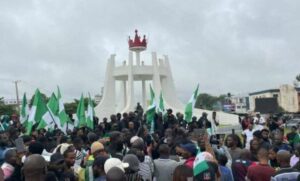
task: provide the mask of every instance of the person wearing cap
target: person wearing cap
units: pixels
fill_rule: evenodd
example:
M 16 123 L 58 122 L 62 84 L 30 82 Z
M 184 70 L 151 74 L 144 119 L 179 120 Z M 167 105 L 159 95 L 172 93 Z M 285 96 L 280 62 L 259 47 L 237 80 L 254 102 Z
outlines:
M 118 167 L 119 168 L 125 173 L 125 168 L 129 167 L 129 164 L 127 163 L 122 162 L 120 159 L 116 158 L 110 158 L 107 160 L 106 161 L 104 165 L 104 170 L 106 174 L 107 174 L 110 169 L 114 167 Z
M 194 180 L 199 181 L 205 180 L 206 181 L 213 181 L 220 180 L 221 174 L 216 160 L 212 154 L 208 152 L 202 152 L 200 153 L 206 162 L 208 167 L 207 169 L 203 171 L 196 175 L 194 175 Z M 230 181 L 229 179 L 228 181 Z
M 195 145 L 196 144 L 191 143 L 188 143 L 184 144 L 180 144 L 180 145 L 176 147 L 176 152 L 184 158 L 182 159 L 186 159 L 185 160 L 184 164 L 189 167 L 192 168 L 193 168 L 193 164 L 196 156 L 197 154 L 197 149 Z
M 4 154 L 4 158 L 5 162 L 1 165 L 1 168 L 4 174 L 4 179 L 7 179 L 11 177 L 15 171 L 15 167 L 17 163 L 17 154 L 16 149 L 10 149 L 6 150 Z
M 140 163 L 136 155 L 132 154 L 128 154 L 124 156 L 123 161 L 124 162 L 129 164 L 129 167 L 125 168 L 125 176 L 127 181 L 135 180 L 136 181 L 140 181 L 142 180 L 142 176 L 138 173 L 139 169 L 139 163 Z
M 33 154 L 29 156 L 28 156 L 25 161 L 22 170 L 22 172 L 25 179 L 25 181 L 40 181 L 45 179 L 47 172 L 47 164 L 45 160 L 41 155 L 37 154 Z
M 106 156 L 98 156 L 95 160 L 93 164 L 93 173 L 94 181 L 105 181 L 106 179 L 106 175 L 104 169 L 104 165 L 106 161 L 109 158 Z
M 91 146 L 91 155 L 90 155 L 88 160 L 93 160 L 97 157 L 101 155 L 102 156 L 108 156 L 104 148 L 103 144 L 98 141 L 95 141 Z
M 98 156 L 104 156 L 108 157 L 108 156 L 105 151 L 103 144 L 98 141 L 96 141 L 91 145 L 91 149 L 90 151 L 91 153 L 92 154 L 87 156 L 87 160 L 85 164 L 85 168 L 80 169 L 79 172 L 79 180 L 84 180 L 88 179 L 87 176 L 87 175 L 91 175 L 88 177 L 91 177 L 93 174 L 93 169 L 92 169 L 94 161 Z M 89 179 L 93 180 L 92 179 L 92 178 Z

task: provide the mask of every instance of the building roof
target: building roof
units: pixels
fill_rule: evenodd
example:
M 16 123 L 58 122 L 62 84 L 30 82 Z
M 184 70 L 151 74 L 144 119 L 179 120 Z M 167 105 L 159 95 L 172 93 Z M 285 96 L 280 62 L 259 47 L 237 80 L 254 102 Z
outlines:
M 260 91 L 249 93 L 250 96 L 255 95 L 267 93 L 274 93 L 279 92 L 279 89 L 270 89 L 266 90 Z

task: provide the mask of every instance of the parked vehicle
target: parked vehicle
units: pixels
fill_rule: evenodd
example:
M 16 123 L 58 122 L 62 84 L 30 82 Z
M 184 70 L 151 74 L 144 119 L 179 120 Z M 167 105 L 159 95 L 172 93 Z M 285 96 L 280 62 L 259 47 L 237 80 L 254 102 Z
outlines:
M 294 118 L 292 119 L 291 119 L 287 121 L 285 126 L 287 127 L 285 128 L 292 128 L 294 126 L 298 127 L 300 124 L 300 118 Z

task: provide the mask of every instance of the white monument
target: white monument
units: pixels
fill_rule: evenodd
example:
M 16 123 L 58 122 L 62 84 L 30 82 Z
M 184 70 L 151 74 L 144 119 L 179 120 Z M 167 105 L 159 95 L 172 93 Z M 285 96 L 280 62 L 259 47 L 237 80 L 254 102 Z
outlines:
M 184 113 L 185 105 L 180 102 L 177 98 L 175 88 L 168 56 L 166 56 L 162 59 L 158 59 L 156 53 L 152 51 L 152 65 L 145 65 L 140 59 L 140 53 L 147 49 L 147 41 L 145 36 L 141 39 L 136 29 L 134 38 L 133 40 L 129 38 L 128 45 L 129 43 L 129 53 L 128 62 L 124 61 L 123 65 L 119 66 L 115 66 L 115 54 L 111 55 L 107 63 L 103 96 L 101 101 L 95 108 L 96 115 L 101 121 L 105 117 L 109 118 L 111 114 L 112 114 L 134 111 L 136 106 L 135 98 L 134 81 L 141 81 L 142 85 L 141 89 L 142 93 L 142 99 L 140 102 L 144 109 L 147 109 L 147 104 L 146 81 L 152 81 L 152 85 L 156 96 L 156 103 L 162 90 L 165 106 L 165 108 L 171 108 L 174 113 L 179 112 Z M 238 116 L 222 112 L 217 112 L 217 116 L 221 123 L 222 124 L 238 124 Z M 116 81 L 121 81 L 122 83 L 123 100 L 116 100 Z M 194 115 L 199 118 L 204 111 L 208 114 L 208 118 L 211 118 L 212 112 L 210 111 L 198 109 L 194 109 Z M 123 108 L 118 112 L 116 104 L 122 102 Z M 135 63 L 133 56 L 135 53 Z M 191 96 L 193 92 L 191 89 Z

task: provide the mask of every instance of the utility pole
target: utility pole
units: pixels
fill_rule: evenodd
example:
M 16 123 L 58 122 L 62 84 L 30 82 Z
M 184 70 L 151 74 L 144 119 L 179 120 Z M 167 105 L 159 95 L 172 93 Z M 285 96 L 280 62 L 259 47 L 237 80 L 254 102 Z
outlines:
M 18 85 L 19 82 L 22 82 L 19 80 L 15 80 L 17 81 L 13 81 L 15 85 L 16 92 L 17 106 L 17 111 L 20 112 L 20 109 L 19 104 L 20 106 L 19 98 Z

